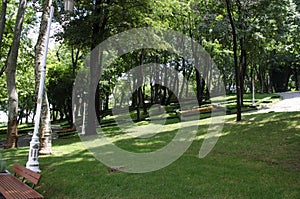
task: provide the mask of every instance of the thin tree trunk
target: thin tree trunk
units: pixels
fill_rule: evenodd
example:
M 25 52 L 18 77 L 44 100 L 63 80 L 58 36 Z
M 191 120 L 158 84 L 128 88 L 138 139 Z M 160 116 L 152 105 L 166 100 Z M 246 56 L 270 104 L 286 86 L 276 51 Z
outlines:
M 201 106 L 203 102 L 203 97 L 204 85 L 204 81 L 202 77 L 201 76 L 200 72 L 196 69 L 195 68 L 196 76 L 196 88 L 198 103 L 199 106 Z
M 193 54 L 193 58 L 195 63 L 193 64 L 195 64 L 194 68 L 196 76 L 196 91 L 198 103 L 199 106 L 201 106 L 203 101 L 203 96 L 204 86 L 203 82 L 204 82 L 202 77 L 200 73 L 199 59 L 200 59 L 198 54 L 197 53 L 197 44 L 195 47 L 194 42 L 193 40 L 191 44 L 191 49 Z M 192 39 L 193 37 L 193 36 L 191 28 L 189 30 L 189 34 Z
M 240 39 L 241 54 L 240 57 L 240 76 L 241 92 L 241 106 L 244 106 L 244 98 L 243 93 L 244 95 L 244 90 L 245 78 L 247 70 L 247 53 L 245 47 L 245 43 L 246 39 L 244 38 L 242 39 Z
M 17 127 L 18 107 L 18 95 L 16 87 L 16 74 L 17 62 L 18 52 L 20 44 L 20 40 L 24 18 L 26 8 L 27 0 L 20 0 L 16 21 L 14 32 L 14 36 L 13 41 L 10 52 L 7 59 L 6 79 L 8 92 L 8 113 L 7 138 L 5 148 L 13 148 L 17 147 L 18 135 Z
M 162 105 L 166 105 L 167 95 L 167 89 L 168 77 L 169 79 L 167 71 L 166 60 L 164 60 L 164 67 L 162 72 L 164 75 L 164 84 L 162 88 L 163 92 L 162 99 L 161 98 L 161 103 Z
M 296 66 L 294 70 L 295 80 L 296 89 L 298 92 L 299 88 L 299 84 L 298 73 L 298 69 Z
M 241 121 L 241 104 L 242 106 L 241 99 L 242 99 L 241 92 L 242 94 L 240 75 L 240 68 L 238 64 L 237 49 L 237 39 L 236 30 L 233 18 L 231 12 L 230 4 L 230 0 L 225 0 L 226 4 L 227 13 L 230 21 L 231 29 L 232 27 L 233 45 L 234 59 L 235 77 L 236 81 L 237 99 L 237 115 L 236 119 L 237 121 Z
M 110 94 L 108 90 L 105 94 L 105 102 L 104 109 L 105 111 L 109 110 L 109 98 Z
M 187 70 L 185 66 L 185 61 L 183 57 L 182 59 L 182 64 L 183 72 L 183 76 L 186 80 L 187 76 L 186 78 L 186 72 Z M 185 86 L 184 82 L 183 80 L 181 87 L 179 95 L 179 98 L 182 99 L 183 97 L 184 86 Z
M 140 64 L 139 73 L 137 78 L 138 83 L 138 87 L 137 93 L 138 101 L 136 109 L 137 107 L 137 121 L 141 121 L 142 120 L 141 113 L 140 109 L 143 104 L 144 115 L 146 110 L 146 107 L 144 101 L 142 88 L 143 80 L 143 70 L 142 66 L 144 61 L 144 50 L 142 50 L 139 58 Z
M 35 48 L 35 86 L 36 90 L 35 91 L 36 95 L 37 95 L 40 82 L 41 71 L 44 66 L 43 65 L 43 60 L 44 52 L 45 52 L 47 32 L 48 20 L 50 16 L 50 7 L 52 3 L 52 0 L 45 0 L 43 4 L 43 11 L 42 18 L 40 26 L 38 39 Z M 52 132 L 51 127 L 50 112 L 48 100 L 47 95 L 45 90 L 44 88 L 44 92 L 42 101 L 42 105 L 41 118 L 39 130 L 40 144 L 40 154 L 51 154 L 52 152 L 52 143 L 51 134 Z

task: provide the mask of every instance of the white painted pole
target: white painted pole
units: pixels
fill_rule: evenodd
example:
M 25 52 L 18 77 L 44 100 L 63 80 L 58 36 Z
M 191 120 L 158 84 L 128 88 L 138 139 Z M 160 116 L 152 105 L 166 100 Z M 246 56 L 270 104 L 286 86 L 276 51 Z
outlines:
M 256 106 L 255 99 L 255 86 L 254 77 L 252 77 L 252 106 Z
M 40 172 L 38 159 L 38 155 L 40 146 L 39 137 L 39 130 L 41 111 L 42 105 L 42 101 L 44 89 L 45 76 L 46 70 L 46 65 L 48 49 L 49 40 L 50 34 L 51 24 L 53 16 L 54 9 L 51 5 L 50 12 L 50 16 L 48 20 L 47 30 L 47 34 L 45 46 L 45 49 L 43 57 L 43 64 L 41 70 L 41 74 L 37 101 L 36 114 L 35 121 L 34 130 L 30 144 L 30 148 L 29 152 L 28 161 L 26 164 L 26 167 L 36 172 Z
M 86 112 L 86 108 L 85 95 L 83 98 L 83 115 L 82 119 L 83 117 L 82 124 L 82 133 L 80 134 L 85 135 L 85 124 L 86 120 L 85 122 Z
M 74 1 L 72 0 L 65 0 L 64 3 L 64 7 L 65 11 L 69 12 L 73 12 L 74 8 Z

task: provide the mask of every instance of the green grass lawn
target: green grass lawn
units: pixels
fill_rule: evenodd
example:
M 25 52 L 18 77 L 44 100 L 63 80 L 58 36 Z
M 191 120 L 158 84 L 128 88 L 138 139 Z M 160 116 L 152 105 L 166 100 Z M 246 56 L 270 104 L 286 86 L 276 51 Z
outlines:
M 183 156 L 169 166 L 157 171 L 143 174 L 132 174 L 120 172 L 108 173 L 108 168 L 93 157 L 91 153 L 84 148 L 82 143 L 77 135 L 54 141 L 53 146 L 53 156 L 40 156 L 39 161 L 42 172 L 42 181 L 36 189 L 47 198 L 300 198 L 300 113 L 268 113 L 266 114 L 245 114 L 242 122 L 236 123 L 234 115 L 228 115 L 221 137 L 212 151 L 203 159 L 198 159 L 198 154 L 209 119 L 201 120 L 198 132 L 195 140 Z M 176 131 L 176 119 L 170 119 L 163 132 L 148 139 L 116 139 L 116 144 L 130 151 L 140 152 L 146 150 L 153 151 L 171 140 Z M 27 160 L 28 147 L 1 151 L 2 157 L 6 162 L 10 171 L 14 162 L 25 164 Z M 114 126 L 103 127 L 107 134 L 112 137 L 119 136 L 123 133 Z M 158 138 L 162 142 L 155 142 Z

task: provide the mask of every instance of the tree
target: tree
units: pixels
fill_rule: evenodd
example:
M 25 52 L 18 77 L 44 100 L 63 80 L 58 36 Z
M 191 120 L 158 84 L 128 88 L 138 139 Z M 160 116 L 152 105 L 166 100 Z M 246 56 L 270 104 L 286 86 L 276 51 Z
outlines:
M 232 14 L 232 9 L 231 5 L 230 0 L 225 0 L 226 2 L 226 7 L 232 31 L 233 43 L 234 60 L 235 76 L 236 81 L 237 97 L 237 119 L 235 120 L 240 121 L 241 119 L 241 115 L 242 97 L 242 93 L 243 91 L 241 87 L 241 72 L 240 67 L 238 63 L 237 50 L 237 35 L 235 23 Z
M 114 0 L 98 0 L 92 1 L 75 1 L 75 12 L 69 16 L 72 20 L 68 23 L 63 22 L 64 30 L 61 36 L 75 55 L 74 46 L 89 50 L 93 49 L 100 43 L 110 36 L 125 30 L 132 28 L 148 26 L 162 28 L 169 28 L 180 31 L 190 37 L 202 46 L 209 53 L 223 75 L 218 80 L 223 80 L 228 92 L 233 91 L 229 88 L 237 88 L 237 121 L 241 120 L 241 111 L 243 104 L 243 94 L 251 89 L 255 78 L 260 80 L 255 86 L 261 86 L 261 92 L 270 91 L 271 80 L 278 81 L 273 72 L 281 68 L 289 72 L 282 84 L 287 84 L 291 73 L 298 77 L 297 72 L 299 61 L 296 60 L 299 53 L 299 37 L 297 33 L 299 21 L 293 12 L 297 10 L 292 0 L 271 0 L 272 4 L 265 0 L 254 1 L 246 0 L 227 0 L 223 1 L 203 0 L 151 0 L 146 2 L 142 1 Z M 184 47 L 193 51 L 196 64 L 159 50 L 155 51 L 146 48 L 143 57 L 144 64 L 149 60 L 172 67 L 191 82 L 197 92 L 199 104 L 204 100 L 208 100 L 210 96 L 209 90 L 210 78 L 204 79 L 206 71 L 196 71 L 199 60 L 196 51 L 192 45 Z M 96 89 L 96 96 L 90 96 L 94 101 L 89 104 L 90 112 L 96 108 L 98 120 L 108 107 L 110 94 L 120 97 L 114 101 L 122 105 L 125 91 L 119 93 L 113 92 L 113 87 L 121 76 L 127 71 L 131 70 L 133 63 L 137 64 L 137 52 L 131 52 L 124 56 L 113 66 L 114 72 L 100 71 L 103 75 L 102 80 L 95 79 L 96 88 L 91 88 L 89 94 L 94 95 Z M 164 75 L 163 70 L 156 69 L 157 73 L 150 78 L 150 93 L 146 93 L 145 85 L 136 92 L 132 91 L 131 109 L 135 109 L 143 103 L 143 95 L 147 100 L 147 94 L 151 95 L 150 99 L 151 103 L 161 103 L 167 106 L 173 96 L 172 91 L 179 96 L 188 96 L 189 90 L 188 85 L 180 84 L 178 76 Z M 155 83 L 158 80 L 172 84 L 170 89 Z M 101 65 L 101 52 L 97 52 L 97 59 Z M 94 67 L 90 67 L 91 74 L 98 74 Z M 173 41 L 170 45 L 180 45 L 180 41 Z M 137 84 L 133 79 L 131 87 Z M 91 126 L 96 122 L 89 120 L 92 124 L 87 125 Z M 141 119 L 140 110 L 137 118 Z
M 72 116 L 73 115 L 72 108 L 72 88 L 74 83 L 75 75 L 77 72 L 77 68 L 80 63 L 75 63 L 71 60 L 73 60 L 72 52 L 70 53 L 68 46 L 62 44 L 56 49 L 50 51 L 47 60 L 47 80 L 46 84 L 49 102 L 52 106 L 52 118 L 55 122 L 59 117 L 60 120 L 67 119 L 71 127 L 74 123 Z M 74 63 L 76 66 L 74 69 Z
M 36 94 L 38 93 L 38 89 L 40 82 L 41 69 L 46 66 L 43 66 L 43 59 L 46 45 L 46 41 L 47 33 L 46 35 L 48 25 L 48 21 L 50 13 L 50 7 L 52 3 L 52 0 L 45 0 L 43 3 L 43 12 L 40 26 L 38 39 L 36 44 L 35 47 L 35 76 Z M 51 135 L 52 131 L 51 128 L 50 111 L 48 99 L 47 94 L 45 88 L 44 90 L 42 104 L 41 119 L 39 131 L 40 142 L 41 144 L 40 150 L 40 154 L 51 154 L 52 152 L 52 142 Z
M 13 42 L 11 46 L 10 52 L 8 55 L 7 61 L 6 78 L 8 94 L 9 98 L 8 99 L 8 114 L 7 137 L 6 141 L 5 148 L 13 148 L 17 147 L 18 137 L 17 125 L 18 109 L 18 95 L 16 87 L 16 77 L 17 61 L 21 35 L 27 2 L 26 0 L 20 0 L 16 19 L 16 23 L 14 31 L 14 35 Z
M 78 45 L 78 44 L 84 48 L 95 49 L 96 46 L 110 36 L 116 33 L 141 25 L 140 21 L 142 13 L 141 10 L 147 9 L 148 2 L 139 1 L 107 0 L 97 0 L 92 2 L 88 1 L 75 2 L 75 11 L 73 15 L 76 16 L 68 23 L 64 25 L 64 32 L 62 36 L 69 45 Z M 102 73 L 101 68 L 98 72 L 99 67 L 95 67 L 94 62 L 96 65 L 101 65 L 102 57 L 102 52 L 93 52 L 90 57 L 91 61 L 90 68 L 91 85 L 89 88 L 89 101 L 87 110 L 89 118 L 87 122 L 87 127 L 86 134 L 95 134 L 95 124 L 96 122 L 93 114 L 96 112 L 96 116 L 99 122 L 100 121 L 101 111 L 101 105 L 99 79 L 93 75 Z M 96 88 L 93 87 L 97 84 Z

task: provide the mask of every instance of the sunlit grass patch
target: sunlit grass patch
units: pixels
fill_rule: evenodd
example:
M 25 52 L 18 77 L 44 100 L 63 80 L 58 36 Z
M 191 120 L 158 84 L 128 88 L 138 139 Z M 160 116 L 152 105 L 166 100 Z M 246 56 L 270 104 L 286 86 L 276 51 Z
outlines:
M 190 125 L 199 125 L 195 140 L 185 153 L 177 160 L 168 166 L 160 170 L 142 174 L 132 174 L 120 172 L 109 172 L 108 167 L 96 159 L 84 146 L 77 135 L 71 136 L 65 139 L 53 140 L 53 154 L 39 157 L 40 167 L 42 171 L 42 182 L 36 189 L 47 198 L 96 198 L 300 198 L 300 183 L 300 136 L 299 132 L 300 126 L 300 113 L 292 113 L 244 114 L 242 122 L 236 122 L 234 115 L 226 116 L 225 126 L 215 147 L 205 158 L 199 159 L 198 154 L 210 120 L 190 121 Z M 127 150 L 135 152 L 149 152 L 162 147 L 169 143 L 176 132 L 178 120 L 168 119 L 165 131 L 148 138 L 115 139 L 115 144 Z M 1 152 L 3 158 L 7 163 L 9 171 L 14 162 L 26 164 L 29 147 L 6 150 Z M 118 137 L 115 126 L 107 126 L 102 128 L 111 138 Z M 144 122 L 138 127 L 147 126 L 148 122 Z M 125 133 L 120 130 L 119 134 Z

